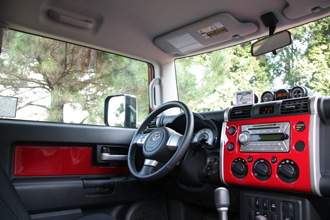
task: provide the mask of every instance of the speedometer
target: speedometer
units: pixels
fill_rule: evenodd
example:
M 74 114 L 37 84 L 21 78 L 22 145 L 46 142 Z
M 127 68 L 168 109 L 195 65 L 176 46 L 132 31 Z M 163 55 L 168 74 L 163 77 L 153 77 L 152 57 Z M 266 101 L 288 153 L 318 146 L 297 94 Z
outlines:
M 195 142 L 199 141 L 203 139 L 206 139 L 206 143 L 211 146 L 213 145 L 213 141 L 214 139 L 212 130 L 208 128 L 204 128 L 200 130 L 199 130 L 194 137 L 193 140 Z

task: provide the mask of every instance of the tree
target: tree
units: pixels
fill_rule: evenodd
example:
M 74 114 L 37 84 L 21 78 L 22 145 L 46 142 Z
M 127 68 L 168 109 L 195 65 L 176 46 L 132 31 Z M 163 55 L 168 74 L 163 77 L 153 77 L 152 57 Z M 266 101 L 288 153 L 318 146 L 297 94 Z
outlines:
M 206 111 L 218 109 L 223 109 L 230 106 L 236 91 L 252 90 L 261 97 L 262 92 L 269 90 L 276 90 L 281 88 L 291 88 L 298 85 L 306 86 L 319 93 L 326 96 L 330 95 L 330 30 L 330 17 L 329 17 L 290 30 L 294 40 L 293 44 L 285 48 L 277 50 L 276 56 L 270 53 L 257 57 L 252 57 L 250 54 L 251 42 L 224 49 L 210 53 L 178 60 L 176 63 L 178 83 L 178 87 L 180 100 L 187 102 L 190 107 L 197 111 Z M 194 71 L 197 69 L 201 71 Z
M 63 122 L 63 111 L 65 105 L 70 105 L 73 109 L 80 107 L 89 113 L 80 123 L 99 124 L 103 124 L 103 107 L 105 97 L 110 94 L 138 92 L 138 97 L 143 92 L 146 97 L 147 85 L 147 65 L 141 62 L 100 51 L 67 43 L 17 32 L 11 31 L 7 31 L 4 38 L 3 51 L 0 60 L 1 73 L 0 85 L 1 83 L 0 92 L 9 92 L 11 95 L 20 97 L 18 111 L 30 106 L 36 106 L 45 110 L 47 121 Z M 146 99 L 140 100 L 142 106 L 149 106 Z M 49 99 L 48 103 L 40 101 Z M 145 89 L 141 85 L 145 83 Z
M 309 66 L 309 72 L 311 75 L 309 82 L 306 83 L 306 85 L 315 91 L 319 92 L 323 95 L 328 96 L 330 95 L 330 50 L 330 28 L 329 30 L 330 22 L 330 16 L 307 25 L 305 33 L 307 37 L 306 42 L 308 46 L 304 55 L 304 57 L 307 61 L 307 65 Z
M 282 78 L 282 84 L 288 87 L 293 87 L 299 85 L 307 86 L 313 90 L 319 92 L 323 95 L 330 95 L 329 87 L 330 85 L 330 57 L 329 46 L 330 42 L 329 38 L 330 30 L 329 32 L 330 18 L 328 17 L 290 30 L 294 40 L 292 45 L 278 51 L 278 55 L 276 57 L 271 54 L 264 56 L 268 63 L 267 70 L 274 80 L 277 77 Z
M 251 44 L 249 43 L 201 55 L 178 60 L 176 63 L 179 95 L 180 100 L 186 102 L 194 111 L 208 111 L 218 109 L 224 109 L 231 105 L 236 91 L 253 90 L 258 93 L 260 93 L 268 88 L 272 81 L 268 79 L 270 74 L 264 70 L 266 69 L 264 60 L 259 59 L 251 56 L 250 49 Z M 200 71 L 195 71 L 197 69 Z

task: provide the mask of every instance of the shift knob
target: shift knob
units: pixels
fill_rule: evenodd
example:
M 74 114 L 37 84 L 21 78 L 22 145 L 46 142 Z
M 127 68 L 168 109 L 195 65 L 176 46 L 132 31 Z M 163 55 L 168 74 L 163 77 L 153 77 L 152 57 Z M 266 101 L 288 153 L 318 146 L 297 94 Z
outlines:
M 219 219 L 222 220 L 227 220 L 228 218 L 227 212 L 230 204 L 229 193 L 229 192 L 226 188 L 222 187 L 218 187 L 214 192 L 214 197 L 215 205 L 219 214 Z
M 259 215 L 255 217 L 255 220 L 267 220 L 267 218 L 265 216 Z

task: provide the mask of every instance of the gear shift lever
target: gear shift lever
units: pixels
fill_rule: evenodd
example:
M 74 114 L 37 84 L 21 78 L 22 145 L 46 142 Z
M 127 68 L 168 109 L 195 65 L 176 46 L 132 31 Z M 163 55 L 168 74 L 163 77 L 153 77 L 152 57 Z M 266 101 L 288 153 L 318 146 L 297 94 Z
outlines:
M 219 216 L 219 220 L 228 220 L 228 213 L 227 215 L 228 208 L 230 204 L 229 193 L 227 189 L 223 187 L 218 187 L 214 192 L 214 197 L 215 205 L 216 205 Z

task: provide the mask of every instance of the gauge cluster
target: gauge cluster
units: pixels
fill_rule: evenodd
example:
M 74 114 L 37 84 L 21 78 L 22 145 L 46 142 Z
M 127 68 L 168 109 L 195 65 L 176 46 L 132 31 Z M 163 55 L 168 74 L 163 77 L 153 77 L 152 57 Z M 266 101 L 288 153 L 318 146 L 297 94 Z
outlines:
M 206 118 L 201 115 L 197 113 L 194 113 L 194 123 L 195 121 L 194 129 L 194 133 L 191 142 L 197 143 L 201 142 L 203 147 L 208 149 L 210 150 L 217 149 L 219 146 L 219 140 L 218 135 L 219 137 L 218 125 L 216 125 L 214 121 L 208 118 Z M 183 134 L 185 130 L 185 126 L 182 126 L 182 124 L 185 124 L 185 120 L 186 120 L 183 114 L 181 114 L 178 116 L 173 118 L 169 117 L 167 118 L 172 118 L 168 121 L 164 122 L 165 121 L 159 120 L 162 122 L 159 123 L 165 123 L 161 125 L 163 125 L 172 129 L 181 134 Z
M 299 98 L 307 96 L 312 96 L 313 94 L 313 92 L 308 88 L 304 86 L 297 86 L 291 89 L 280 89 L 276 91 L 266 91 L 262 94 L 261 98 L 261 102 L 269 102 L 279 100 L 295 98 Z
M 210 128 L 204 128 L 200 130 L 199 131 L 194 133 L 193 142 L 199 142 L 204 139 L 205 139 L 205 143 L 209 145 L 209 146 L 213 146 L 215 139 L 213 132 Z

